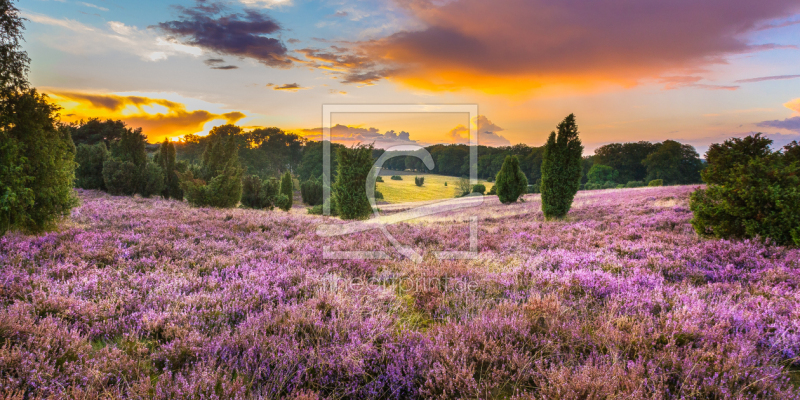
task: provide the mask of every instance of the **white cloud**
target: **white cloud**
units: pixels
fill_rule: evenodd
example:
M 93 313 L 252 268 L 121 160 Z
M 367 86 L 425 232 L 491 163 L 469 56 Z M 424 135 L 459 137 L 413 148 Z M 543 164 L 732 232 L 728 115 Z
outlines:
M 53 36 L 44 36 L 43 40 L 49 45 L 62 51 L 77 54 L 82 54 L 112 51 L 123 51 L 134 54 L 147 61 L 160 61 L 176 55 L 189 55 L 197 57 L 203 54 L 203 50 L 197 47 L 184 45 L 159 35 L 151 29 L 142 29 L 116 21 L 109 21 L 104 28 L 95 28 L 70 19 L 60 19 L 37 13 L 24 12 L 23 16 L 33 22 L 67 30 L 73 34 L 60 34 Z
M 240 0 L 240 2 L 246 5 L 251 6 L 256 6 L 266 8 L 273 8 L 292 5 L 293 0 Z
M 103 11 L 109 11 L 109 9 L 104 7 L 103 7 L 93 4 L 85 2 L 78 2 L 78 4 L 88 7 L 97 9 Z
M 477 124 L 478 140 L 478 144 L 481 145 L 494 147 L 507 146 L 511 145 L 510 141 L 496 132 L 505 130 L 488 120 L 484 115 L 478 115 L 471 123 Z M 458 125 L 447 134 L 456 143 L 465 144 L 469 144 L 469 129 L 462 125 Z

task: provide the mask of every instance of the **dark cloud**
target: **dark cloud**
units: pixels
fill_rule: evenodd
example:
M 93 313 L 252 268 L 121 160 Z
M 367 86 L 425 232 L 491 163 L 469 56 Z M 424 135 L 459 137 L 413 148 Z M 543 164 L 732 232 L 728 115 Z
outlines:
M 430 0 L 399 0 L 423 28 L 398 32 L 383 38 L 353 44 L 353 50 L 382 63 L 374 69 L 391 72 L 383 75 L 413 86 L 434 90 L 452 90 L 467 87 L 499 92 L 527 90 L 550 85 L 590 86 L 605 83 L 631 86 L 643 80 L 695 70 L 712 64 L 724 62 L 730 55 L 787 47 L 779 44 L 749 43 L 747 34 L 778 18 L 786 18 L 800 11 L 800 3 L 795 0 L 767 0 L 755 2 L 720 0 L 639 0 L 634 2 L 609 0 L 566 0 L 557 2 L 542 0 L 465 0 L 442 2 Z M 705 85 L 695 82 L 692 86 L 710 89 L 734 89 L 717 85 Z M 357 75 L 367 75 L 362 69 Z
M 278 23 L 262 11 L 247 9 L 241 14 L 227 13 L 223 5 L 198 1 L 197 5 L 191 8 L 177 7 L 181 14 L 178 20 L 159 23 L 156 27 L 166 33 L 188 45 L 201 47 L 216 53 L 255 59 L 268 66 L 286 68 L 292 65 L 292 60 L 286 57 L 287 49 L 279 39 L 265 36 L 279 33 L 281 29 Z
M 346 11 L 338 11 L 332 15 L 335 17 L 346 17 L 350 14 Z
M 793 117 L 782 120 L 764 121 L 756 124 L 757 126 L 762 127 L 768 127 L 789 130 L 793 131 L 800 132 L 800 116 L 796 116 L 798 117 Z
M 367 85 L 371 85 L 387 76 L 392 72 L 389 69 L 382 67 L 369 57 L 364 55 L 353 52 L 349 49 L 341 46 L 332 45 L 326 50 L 307 48 L 296 51 L 305 57 L 304 63 L 315 68 L 323 69 L 329 71 L 335 75 L 341 77 L 341 83 Z
M 286 41 L 291 44 L 296 44 L 302 42 L 298 39 L 294 38 L 291 38 Z
M 272 84 L 268 84 L 267 86 L 273 86 L 274 91 L 275 90 L 279 90 L 295 92 L 299 90 L 309 89 L 307 88 L 309 87 L 302 87 L 298 84 L 296 83 L 292 83 L 290 84 L 286 84 L 278 86 L 276 86 Z
M 225 62 L 225 60 L 220 58 L 209 58 L 203 62 L 212 69 L 224 70 L 237 69 L 239 66 L 231 65 L 223 65 Z
M 738 83 L 749 83 L 766 81 L 775 80 L 780 80 L 800 78 L 800 75 L 779 75 L 777 76 L 770 76 L 754 78 L 738 80 L 734 82 Z

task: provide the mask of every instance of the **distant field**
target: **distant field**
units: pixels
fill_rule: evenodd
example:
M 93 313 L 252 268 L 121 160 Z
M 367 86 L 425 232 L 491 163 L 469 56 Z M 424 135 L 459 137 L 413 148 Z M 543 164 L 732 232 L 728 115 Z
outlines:
M 418 201 L 424 201 L 455 198 L 457 187 L 459 178 L 432 174 L 416 174 L 404 172 L 402 176 L 403 180 L 396 181 L 390 179 L 390 175 L 402 175 L 397 171 L 382 171 L 381 175 L 385 182 L 377 182 L 377 188 L 384 196 L 384 201 L 390 203 L 398 203 Z M 419 187 L 414 184 L 414 176 L 421 176 L 425 177 L 425 182 L 423 186 Z M 489 183 L 479 179 L 479 182 L 485 185 L 488 192 L 493 187 L 493 183 Z

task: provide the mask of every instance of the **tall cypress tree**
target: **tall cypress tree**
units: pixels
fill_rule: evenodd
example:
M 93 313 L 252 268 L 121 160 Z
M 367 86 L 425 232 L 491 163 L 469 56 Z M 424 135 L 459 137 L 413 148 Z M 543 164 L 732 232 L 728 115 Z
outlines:
M 541 184 L 542 208 L 544 215 L 547 219 L 562 218 L 568 213 L 575 195 L 578 191 L 582 174 L 582 153 L 583 147 L 578 136 L 578 128 L 576 124 L 574 115 L 570 114 L 557 127 L 558 133 L 552 132 L 545 146 L 542 167 L 542 179 Z
M 289 171 L 286 171 L 283 175 L 281 179 L 280 188 L 280 194 L 285 195 L 288 199 L 288 203 L 286 209 L 291 208 L 293 201 L 294 190 L 293 189 L 293 182 L 292 177 Z
M 168 140 L 166 138 L 161 145 L 158 157 L 158 162 L 164 174 L 164 179 L 165 187 L 162 196 L 166 199 L 172 198 L 182 200 L 182 192 L 179 185 L 179 180 L 176 172 L 176 152 L 174 144 Z

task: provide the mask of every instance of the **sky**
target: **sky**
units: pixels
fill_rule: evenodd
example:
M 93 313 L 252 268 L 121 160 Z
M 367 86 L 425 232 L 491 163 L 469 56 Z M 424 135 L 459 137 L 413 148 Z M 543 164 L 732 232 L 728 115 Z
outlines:
M 539 147 L 565 116 L 574 112 L 587 153 L 610 142 L 677 140 L 694 145 L 702 155 L 709 144 L 762 131 L 779 146 L 800 138 L 800 2 L 793 0 L 732 1 L 726 0 L 370 0 L 335 0 L 320 2 L 297 0 L 180 1 L 58 0 L 26 0 L 17 4 L 27 21 L 24 46 L 32 60 L 30 81 L 61 107 L 62 121 L 73 122 L 94 118 L 122 119 L 131 127 L 141 127 L 151 142 L 193 134 L 205 134 L 214 126 L 231 122 L 249 129 L 273 126 L 314 139 L 320 136 L 323 104 L 477 104 L 480 114 L 470 122 L 468 114 L 396 114 L 338 113 L 332 116 L 332 137 L 341 143 L 370 142 L 384 148 L 400 145 L 468 142 L 468 124 L 477 126 L 479 143 L 496 147 L 522 143 Z

